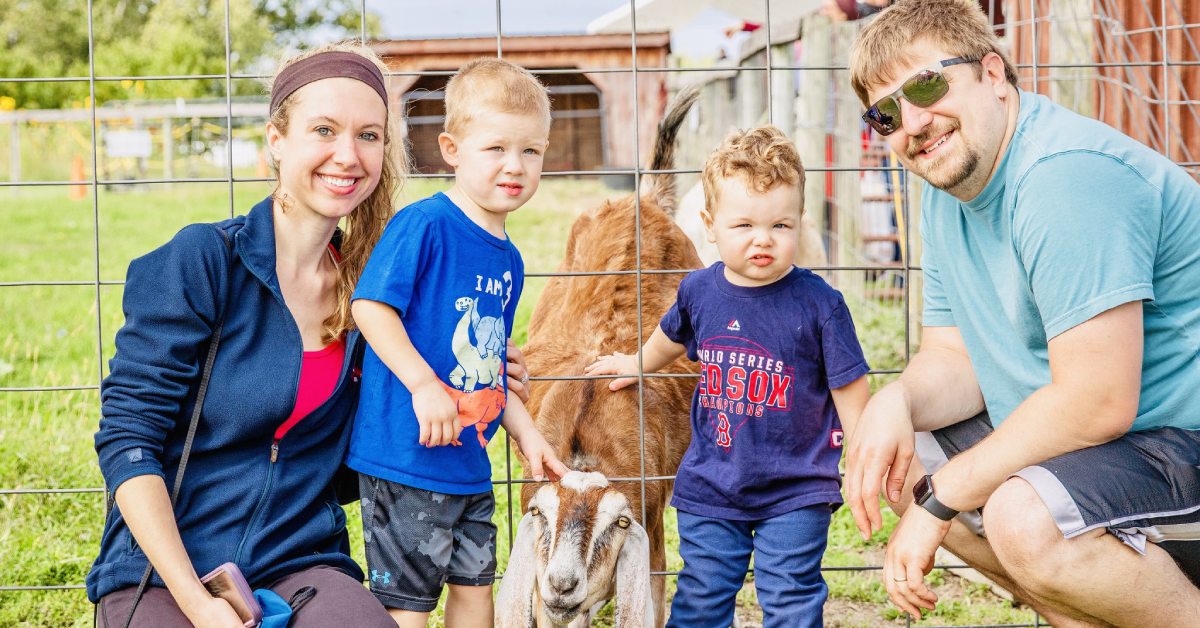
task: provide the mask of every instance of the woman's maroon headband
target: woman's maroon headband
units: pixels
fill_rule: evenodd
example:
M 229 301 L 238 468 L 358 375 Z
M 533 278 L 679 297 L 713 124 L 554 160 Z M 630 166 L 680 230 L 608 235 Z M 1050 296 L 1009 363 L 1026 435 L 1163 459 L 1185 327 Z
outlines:
M 280 72 L 273 83 L 269 113 L 273 115 L 287 97 L 305 85 L 322 79 L 339 77 L 350 78 L 360 81 L 373 89 L 387 106 L 386 88 L 383 75 L 376 65 L 361 55 L 345 51 L 329 51 L 316 54 L 293 63 Z

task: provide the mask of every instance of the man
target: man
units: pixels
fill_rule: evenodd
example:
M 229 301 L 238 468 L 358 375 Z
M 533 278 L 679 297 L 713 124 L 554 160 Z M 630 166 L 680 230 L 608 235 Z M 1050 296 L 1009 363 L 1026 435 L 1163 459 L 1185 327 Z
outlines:
M 940 543 L 1035 607 L 1056 626 L 1196 626 L 1200 615 L 1200 284 L 1200 186 L 1172 162 L 1099 122 L 1083 118 L 1039 96 L 1017 90 L 1016 71 L 1000 50 L 977 5 L 959 0 L 900 0 L 863 30 L 851 53 L 851 81 L 868 110 L 863 118 L 883 135 L 908 169 L 925 179 L 922 207 L 924 326 L 921 347 L 900 377 L 874 395 L 848 441 L 847 499 L 864 536 L 880 528 L 879 491 L 902 516 L 889 541 L 882 574 L 892 601 L 909 613 L 933 608 L 937 598 L 923 581 Z

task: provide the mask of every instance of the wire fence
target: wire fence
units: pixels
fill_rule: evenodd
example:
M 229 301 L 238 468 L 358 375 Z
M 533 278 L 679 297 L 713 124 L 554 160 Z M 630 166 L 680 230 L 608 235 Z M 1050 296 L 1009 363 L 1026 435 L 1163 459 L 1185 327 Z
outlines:
M 17 106 L 0 95 L 0 137 L 8 127 L 9 150 L 0 150 L 0 196 L 31 210 L 4 214 L 5 232 L 25 235 L 0 257 L 0 307 L 11 330 L 0 345 L 0 458 L 0 546 L 7 568 L 0 573 L 0 607 L 37 592 L 77 595 L 97 541 L 103 489 L 74 478 L 98 478 L 88 434 L 55 435 L 51 418 L 80 416 L 91 430 L 99 416 L 98 391 L 121 319 L 119 300 L 124 266 L 187 222 L 218 219 L 246 211 L 246 199 L 266 195 L 272 181 L 262 156 L 266 72 L 235 36 L 249 2 L 228 0 L 206 3 L 223 51 L 223 72 L 156 74 L 124 66 L 97 47 L 96 22 L 109 23 L 118 3 L 88 0 L 79 7 L 87 44 L 87 73 L 41 74 L 37 71 L 0 76 L 0 94 L 51 84 L 70 95 L 58 109 Z M 418 67 L 415 51 L 388 56 L 389 46 L 401 45 L 368 18 L 383 4 L 358 0 L 358 38 L 371 42 L 388 59 L 392 91 L 411 116 L 410 139 L 423 142 L 438 123 L 438 91 L 459 61 L 482 53 L 502 56 L 535 70 L 557 95 L 553 144 L 571 149 L 548 157 L 547 180 L 600 182 L 595 198 L 640 185 L 653 131 L 669 95 L 685 84 L 701 84 L 704 95 L 680 137 L 679 189 L 694 187 L 704 156 L 730 128 L 772 122 L 796 139 L 809 174 L 805 201 L 821 246 L 813 266 L 849 296 L 877 382 L 894 376 L 907 362 L 919 322 L 918 181 L 907 176 L 881 141 L 861 125 L 859 104 L 849 88 L 846 53 L 860 23 L 835 23 L 815 13 L 819 3 L 747 0 L 720 61 L 695 64 L 670 53 L 670 45 L 649 35 L 675 27 L 667 2 L 609 1 L 607 18 L 593 23 L 593 34 L 569 39 L 511 35 L 504 1 L 496 0 L 494 32 L 432 54 Z M 1184 0 L 984 0 L 982 4 L 1019 68 L 1022 86 L 1117 127 L 1200 176 L 1200 5 Z M 69 513 L 96 531 L 73 530 L 85 542 L 59 558 L 75 568 L 29 572 L 19 568 L 49 540 L 12 530 L 35 520 L 39 509 Z M 414 146 L 420 162 L 412 181 L 445 181 L 444 169 Z M 137 197 L 149 190 L 189 208 L 147 207 Z M 507 492 L 510 531 L 514 504 L 511 453 L 506 477 L 496 487 Z M 62 512 L 44 502 L 81 494 L 87 503 Z M 829 573 L 878 571 L 878 565 L 824 567 Z M 526 275 L 534 281 L 554 275 L 552 261 Z M 306 32 L 308 43 L 321 43 L 330 23 Z M 664 483 L 673 478 L 642 476 L 616 482 Z M 616 32 L 621 54 L 596 38 Z M 1029 610 L 1027 623 L 987 625 L 1041 626 L 1042 620 Z M 638 278 L 659 271 L 639 268 L 627 270 Z M 863 320 L 883 320 L 882 325 L 864 330 Z

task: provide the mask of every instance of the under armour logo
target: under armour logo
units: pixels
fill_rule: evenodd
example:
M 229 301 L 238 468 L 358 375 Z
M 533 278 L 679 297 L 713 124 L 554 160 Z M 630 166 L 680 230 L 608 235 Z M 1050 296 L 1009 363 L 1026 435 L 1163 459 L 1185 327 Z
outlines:
M 385 572 L 381 574 L 376 570 L 372 570 L 371 581 L 381 583 L 386 585 L 390 583 L 390 572 Z

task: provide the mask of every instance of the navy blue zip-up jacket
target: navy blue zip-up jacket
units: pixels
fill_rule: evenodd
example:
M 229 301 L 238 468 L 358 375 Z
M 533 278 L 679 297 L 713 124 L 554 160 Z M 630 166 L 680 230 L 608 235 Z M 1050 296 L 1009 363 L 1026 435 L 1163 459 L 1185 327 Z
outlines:
M 362 571 L 350 557 L 344 512 L 335 499 L 331 482 L 346 450 L 359 392 L 357 364 L 361 359 L 360 334 L 347 334 L 346 359 L 332 397 L 275 442 L 274 431 L 290 415 L 296 401 L 303 349 L 300 331 L 284 302 L 276 275 L 274 225 L 269 198 L 256 205 L 248 215 L 212 224 L 197 224 L 184 228 L 169 243 L 129 264 L 123 304 L 126 321 L 116 337 L 116 352 L 101 388 L 102 416 L 95 443 L 107 489 L 113 491 L 131 477 L 151 474 L 163 477 L 170 492 L 175 478 L 209 342 L 223 315 L 224 326 L 182 487 L 174 509 L 183 542 L 199 576 L 228 561 L 235 562 L 253 587 L 265 586 L 279 577 L 316 565 L 332 565 L 362 580 Z M 112 591 L 137 585 L 148 561 L 115 506 L 105 523 L 100 552 L 86 580 L 89 600 L 95 602 Z M 156 572 L 150 584 L 164 587 Z

